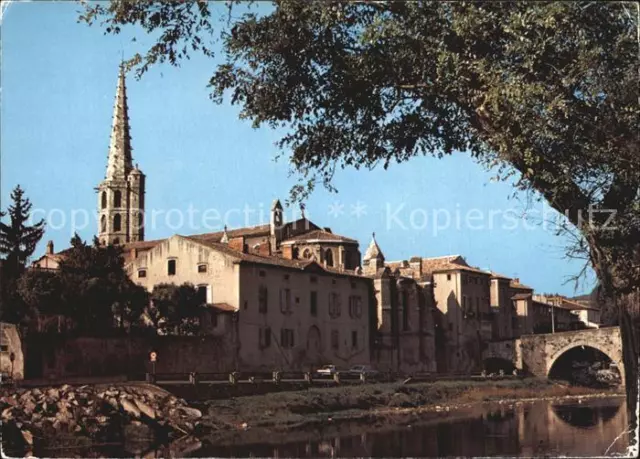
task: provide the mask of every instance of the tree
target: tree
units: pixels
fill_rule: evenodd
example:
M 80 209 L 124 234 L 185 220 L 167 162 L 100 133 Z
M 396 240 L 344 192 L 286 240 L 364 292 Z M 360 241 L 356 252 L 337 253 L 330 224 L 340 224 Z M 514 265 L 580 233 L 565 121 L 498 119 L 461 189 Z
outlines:
M 24 192 L 18 184 L 11 193 L 12 204 L 8 208 L 7 212 L 0 212 L 0 218 L 8 215 L 10 222 L 7 224 L 0 221 L 0 253 L 3 257 L 0 284 L 0 305 L 2 312 L 2 320 L 13 322 L 19 322 L 26 318 L 27 311 L 17 292 L 17 280 L 24 271 L 29 258 L 33 253 L 37 244 L 43 236 L 45 224 L 44 219 L 29 226 L 32 205 L 29 199 L 24 197 Z
M 62 288 L 60 277 L 57 272 L 49 270 L 35 269 L 31 269 L 25 271 L 18 281 L 17 286 L 17 292 L 21 299 L 28 309 L 28 314 L 30 318 L 35 318 L 38 322 L 38 329 L 40 329 L 40 318 L 45 323 L 47 318 L 54 316 L 58 317 L 64 314 L 65 309 L 62 300 Z
M 212 97 L 219 103 L 229 90 L 232 103 L 241 105 L 241 117 L 252 120 L 254 125 L 284 126 L 289 129 L 279 146 L 292 152 L 291 161 L 302 181 L 293 191 L 294 198 L 303 199 L 319 180 L 330 188 L 335 168 L 388 166 L 426 153 L 441 156 L 464 150 L 503 178 L 516 177 L 516 188 L 536 194 L 564 216 L 563 228 L 578 231 L 577 246 L 569 249 L 570 254 L 585 253 L 598 278 L 602 295 L 613 305 L 622 332 L 628 406 L 632 424 L 636 418 L 640 308 L 633 302 L 640 282 L 640 172 L 637 105 L 638 10 L 634 4 L 596 2 L 316 2 L 280 0 L 260 15 L 250 10 L 231 20 L 231 10 L 237 2 L 229 2 L 229 24 L 220 28 L 226 58 L 211 78 Z M 164 6 L 162 2 L 129 3 L 120 1 L 88 6 L 82 18 L 91 24 L 100 17 L 109 33 L 118 33 L 124 25 L 137 24 L 158 38 L 145 56 L 137 55 L 130 61 L 142 74 L 153 64 L 167 59 L 173 64 L 210 41 L 212 28 L 206 2 L 194 1 Z
M 151 301 L 148 315 L 158 330 L 166 334 L 190 335 L 194 334 L 198 331 L 202 302 L 195 287 L 191 283 L 186 283 L 179 285 L 163 283 L 155 285 L 151 294 Z
M 121 247 L 112 245 L 102 246 L 95 237 L 92 245 L 88 245 L 76 234 L 71 241 L 71 247 L 66 253 L 59 266 L 59 274 L 62 286 L 62 298 L 65 309 L 65 314 L 74 319 L 80 329 L 92 333 L 107 332 L 115 328 L 125 328 L 138 323 L 143 310 L 147 304 L 146 292 L 132 282 L 125 271 Z

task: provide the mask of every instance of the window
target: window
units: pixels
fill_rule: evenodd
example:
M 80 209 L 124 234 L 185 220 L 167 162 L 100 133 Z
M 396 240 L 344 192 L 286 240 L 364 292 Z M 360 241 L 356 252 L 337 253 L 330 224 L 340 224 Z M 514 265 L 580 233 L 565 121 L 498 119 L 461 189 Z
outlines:
M 203 286 L 198 286 L 197 291 L 197 295 L 199 303 L 200 304 L 206 304 L 208 299 L 207 297 L 208 287 L 205 285 L 201 285 Z
M 197 268 L 199 274 L 200 273 L 206 273 L 207 271 L 208 266 L 205 264 L 199 264 Z
M 353 330 L 351 334 L 351 344 L 352 348 L 357 349 L 358 347 L 358 336 L 357 331 Z
M 260 328 L 259 331 L 259 344 L 260 348 L 266 348 L 270 347 L 271 343 L 271 331 L 270 327 L 266 327 L 268 328 Z
M 448 326 L 449 331 L 452 331 L 453 329 L 453 324 L 451 323 L 449 323 Z
M 106 232 L 107 230 L 106 216 L 104 215 L 102 215 L 101 218 L 101 232 Z
M 291 307 L 291 292 L 289 288 L 280 289 L 280 309 L 283 314 L 287 314 L 292 312 Z
M 259 276 L 262 277 L 266 277 L 266 272 L 264 270 L 260 270 L 259 272 Z
M 113 245 L 118 245 L 120 243 L 119 238 L 115 238 L 113 241 Z
M 107 195 L 105 191 L 104 190 L 101 194 L 101 208 L 104 209 L 107 207 Z
M 113 220 L 113 231 L 116 232 L 121 231 L 122 222 L 121 221 L 121 215 L 119 214 L 115 214 Z
M 118 208 L 122 206 L 122 196 L 120 191 L 119 190 L 115 190 L 113 195 L 114 199 L 114 207 Z
M 138 272 L 138 278 L 146 278 L 147 276 L 147 274 L 146 269 L 139 269 Z
M 294 330 L 292 329 L 288 329 L 284 328 L 282 329 L 281 330 L 281 343 L 280 343 L 282 348 L 293 348 L 295 344 L 294 341 Z
M 302 255 L 304 259 L 310 259 L 312 256 L 312 254 L 310 250 L 309 249 L 305 249 L 303 252 L 303 255 Z
M 447 274 L 447 280 L 450 281 L 451 279 L 451 274 Z
M 327 249 L 325 253 L 325 262 L 327 266 L 332 267 L 334 264 L 333 256 L 333 252 L 329 249 Z
M 9 349 L 8 345 L 0 345 L 0 351 L 3 352 L 8 352 L 9 350 Z
M 349 296 L 349 313 L 350 317 L 355 318 L 360 318 L 362 314 L 362 301 L 361 297 L 356 295 Z
M 176 260 L 174 259 L 169 259 L 167 265 L 167 274 L 171 276 L 176 274 Z
M 288 281 L 290 277 L 288 274 L 285 274 L 283 277 L 285 281 Z
M 144 218 L 143 213 L 138 213 L 138 227 L 141 228 L 144 226 Z
M 246 299 L 244 302 L 244 309 L 247 310 L 248 308 L 248 302 Z
M 352 281 L 351 284 L 351 288 L 354 289 L 356 288 L 356 282 Z
M 402 292 L 402 323 L 403 331 L 409 331 L 409 300 L 408 293 L 405 289 Z
M 266 286 L 260 286 L 259 289 L 258 305 L 258 309 L 260 313 L 266 313 L 268 309 L 268 290 Z
M 317 300 L 318 298 L 317 291 L 311 291 L 310 294 L 310 315 L 316 317 L 317 315 Z
M 339 294 L 335 292 L 329 292 L 329 313 L 330 317 L 335 318 L 341 316 L 341 299 Z
M 336 350 L 339 349 L 339 334 L 338 330 L 332 330 L 331 335 L 331 347 Z
M 311 276 L 310 278 L 310 282 L 313 283 L 317 283 L 317 277 L 315 276 Z
M 292 259 L 298 259 L 299 257 L 299 249 L 296 247 L 295 246 L 292 250 Z

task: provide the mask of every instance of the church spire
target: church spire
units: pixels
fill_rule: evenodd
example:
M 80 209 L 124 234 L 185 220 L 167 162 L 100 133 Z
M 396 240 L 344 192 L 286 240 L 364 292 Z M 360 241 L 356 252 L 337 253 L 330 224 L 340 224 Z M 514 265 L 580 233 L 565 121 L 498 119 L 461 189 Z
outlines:
M 132 161 L 130 131 L 126 91 L 125 72 L 124 64 L 120 64 L 120 68 L 113 113 L 112 126 L 108 157 L 107 175 L 106 179 L 122 178 L 127 175 L 132 168 Z
M 375 238 L 375 233 L 372 233 L 372 239 L 368 248 L 366 252 L 363 260 L 367 261 L 375 259 L 384 262 L 384 256 Z

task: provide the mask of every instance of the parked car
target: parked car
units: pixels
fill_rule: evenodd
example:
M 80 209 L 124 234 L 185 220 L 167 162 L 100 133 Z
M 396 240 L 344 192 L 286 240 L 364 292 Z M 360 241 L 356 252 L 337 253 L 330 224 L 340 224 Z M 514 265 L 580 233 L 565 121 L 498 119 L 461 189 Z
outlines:
M 367 365 L 354 365 L 349 371 L 349 373 L 356 375 L 364 374 L 368 376 L 374 376 L 380 373 L 376 370 Z
M 325 365 L 317 370 L 316 369 L 316 374 L 321 375 L 327 376 L 331 376 L 335 374 L 338 371 L 335 365 Z

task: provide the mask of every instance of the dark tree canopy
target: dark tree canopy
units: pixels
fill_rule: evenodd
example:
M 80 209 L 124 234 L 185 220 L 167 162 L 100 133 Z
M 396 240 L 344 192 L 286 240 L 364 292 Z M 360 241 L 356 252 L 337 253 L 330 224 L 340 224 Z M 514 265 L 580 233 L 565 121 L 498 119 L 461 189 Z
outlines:
M 166 334 L 191 335 L 198 331 L 200 324 L 201 308 L 203 305 L 196 289 L 192 284 L 186 283 L 179 285 L 163 283 L 154 286 L 153 290 L 150 296 L 151 300 L 147 314 L 154 324 L 156 328 Z
M 9 220 L 8 224 L 0 222 L 0 252 L 6 261 L 8 266 L 24 268 L 29 258 L 33 253 L 44 232 L 45 223 L 43 219 L 31 225 L 29 224 L 32 205 L 29 199 L 25 197 L 22 189 L 18 184 L 11 193 L 11 199 L 12 203 L 8 208 L 7 212 L 2 212 L 1 217 L 8 216 Z
M 26 264 L 44 233 L 44 220 L 29 225 L 32 205 L 29 199 L 24 196 L 24 192 L 18 184 L 11 193 L 11 204 L 6 212 L 0 211 L 0 218 L 8 217 L 9 223 L 0 222 L 0 255 L 2 255 L 0 270 L 0 308 L 2 320 L 15 323 L 23 322 L 28 317 L 28 308 L 17 293 L 19 276 L 24 272 Z
M 75 235 L 59 266 L 59 274 L 62 286 L 62 298 L 66 315 L 74 319 L 80 330 L 95 333 L 105 333 L 114 328 L 132 327 L 138 324 L 142 313 L 148 302 L 146 292 L 130 280 L 123 266 L 122 250 L 119 246 L 108 245 L 103 247 L 95 237 L 92 245 L 87 244 Z

